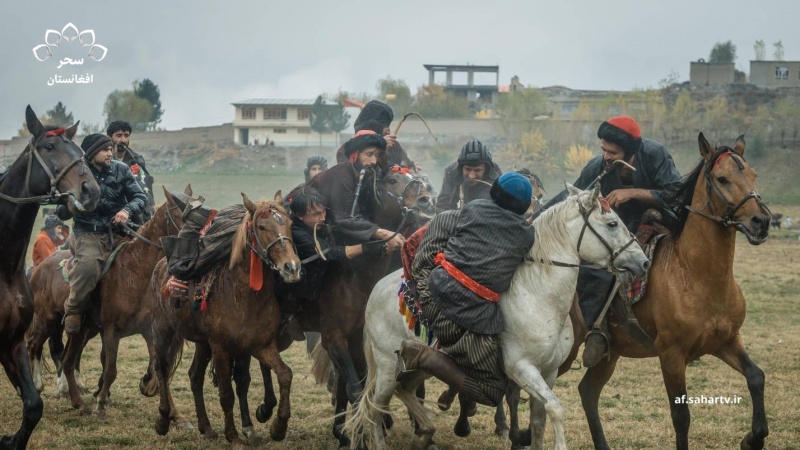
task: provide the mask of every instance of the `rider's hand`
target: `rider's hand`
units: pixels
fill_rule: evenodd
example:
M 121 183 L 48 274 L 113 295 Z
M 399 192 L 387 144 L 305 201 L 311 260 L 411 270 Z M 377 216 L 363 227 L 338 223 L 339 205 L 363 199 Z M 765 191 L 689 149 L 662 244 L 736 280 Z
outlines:
M 387 150 L 394 147 L 394 146 L 396 142 L 396 135 L 390 134 L 388 135 L 383 136 L 386 141 L 387 145 Z
M 116 224 L 124 224 L 128 221 L 129 217 L 128 211 L 124 210 L 119 210 L 121 211 L 117 212 L 113 219 L 113 223 Z
M 395 250 L 400 249 L 405 241 L 405 239 L 402 235 L 398 233 L 398 234 L 388 241 L 386 244 L 387 253 L 391 253 Z
M 389 238 L 389 237 L 394 233 L 390 231 L 385 229 L 379 228 L 379 229 L 375 231 L 372 237 L 379 240 L 384 240 Z
M 618 189 L 611 192 L 606 198 L 612 208 L 615 208 L 633 199 L 637 198 L 636 189 Z

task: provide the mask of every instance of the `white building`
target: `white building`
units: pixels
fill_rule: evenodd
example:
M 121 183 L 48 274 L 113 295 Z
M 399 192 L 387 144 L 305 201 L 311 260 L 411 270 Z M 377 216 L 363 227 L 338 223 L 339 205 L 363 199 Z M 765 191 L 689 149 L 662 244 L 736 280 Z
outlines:
M 239 102 L 231 103 L 235 108 L 235 117 L 233 121 L 234 137 L 234 143 L 245 145 L 264 145 L 271 141 L 277 146 L 285 147 L 292 146 L 318 146 L 338 146 L 338 133 L 329 132 L 321 135 L 311 129 L 310 122 L 311 112 L 315 99 L 250 99 Z M 334 105 L 334 102 L 325 101 L 325 105 Z

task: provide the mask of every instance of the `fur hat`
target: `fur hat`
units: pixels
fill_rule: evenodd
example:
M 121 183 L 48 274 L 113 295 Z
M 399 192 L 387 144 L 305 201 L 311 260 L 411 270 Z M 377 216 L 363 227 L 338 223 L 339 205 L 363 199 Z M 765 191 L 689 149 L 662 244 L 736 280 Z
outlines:
M 386 104 L 376 100 L 372 100 L 365 105 L 354 122 L 354 130 L 357 132 L 363 130 L 371 130 L 381 135 L 384 128 L 390 125 L 394 117 L 391 107 Z
M 56 216 L 52 214 L 47 216 L 46 216 L 45 220 L 44 229 L 49 230 L 51 230 L 60 225 L 64 225 L 66 224 L 62 221 Z
M 81 143 L 81 147 L 85 153 L 85 158 L 90 161 L 100 150 L 113 145 L 111 138 L 102 134 L 97 133 L 86 136 Z
M 378 147 L 382 152 L 386 150 L 387 143 L 385 139 L 380 135 L 374 132 L 367 130 L 362 130 L 344 144 L 344 155 L 349 158 L 354 152 L 360 152 L 369 147 Z
M 624 150 L 626 159 L 630 158 L 638 149 L 642 143 L 640 127 L 637 122 L 630 116 L 618 116 L 610 119 L 600 125 L 597 134 L 599 138 L 620 146 Z
M 525 176 L 513 172 L 509 172 L 501 176 L 495 180 L 490 190 L 490 196 L 495 203 L 502 208 L 513 212 L 517 214 L 522 215 L 529 209 L 531 201 L 532 191 L 532 187 L 529 181 Z
M 490 166 L 493 164 L 491 151 L 483 144 L 477 140 L 471 140 L 462 147 L 458 160 L 458 168 L 460 171 L 465 164 L 473 164 L 484 163 Z
M 319 155 L 314 155 L 307 158 L 306 167 L 304 170 L 304 174 L 306 182 L 308 182 L 310 178 L 309 173 L 311 167 L 318 164 L 323 171 L 327 169 L 328 167 L 327 163 L 327 159 L 323 156 Z

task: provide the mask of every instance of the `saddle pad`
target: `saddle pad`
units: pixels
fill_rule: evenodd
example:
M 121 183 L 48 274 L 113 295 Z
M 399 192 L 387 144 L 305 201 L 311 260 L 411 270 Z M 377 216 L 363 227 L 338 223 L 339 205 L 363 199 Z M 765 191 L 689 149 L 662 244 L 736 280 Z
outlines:
M 434 334 L 432 330 L 427 327 L 421 317 L 422 309 L 419 301 L 415 294 L 416 290 L 412 287 L 414 283 L 403 278 L 398 292 L 399 312 L 404 318 L 409 330 L 413 330 L 416 337 L 418 337 L 429 346 L 433 346 L 434 338 Z
M 413 262 L 425 233 L 428 228 L 428 224 L 419 229 L 406 239 L 401 250 L 401 259 L 403 267 L 403 277 L 407 280 L 414 280 L 411 274 L 411 270 Z

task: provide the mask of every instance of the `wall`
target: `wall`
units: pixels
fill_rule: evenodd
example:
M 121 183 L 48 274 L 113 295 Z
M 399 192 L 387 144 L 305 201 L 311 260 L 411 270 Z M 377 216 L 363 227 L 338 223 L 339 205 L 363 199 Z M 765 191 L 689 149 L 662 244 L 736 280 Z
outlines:
M 761 86 L 778 87 L 785 87 L 789 86 L 794 87 L 800 86 L 800 61 L 750 61 L 750 83 Z M 777 78 L 776 70 L 777 66 L 788 70 L 788 77 L 784 80 Z
M 691 62 L 690 69 L 690 83 L 694 85 L 723 85 L 735 83 L 735 67 L 733 63 L 719 63 Z

